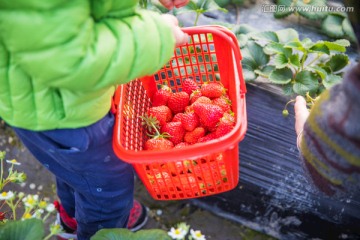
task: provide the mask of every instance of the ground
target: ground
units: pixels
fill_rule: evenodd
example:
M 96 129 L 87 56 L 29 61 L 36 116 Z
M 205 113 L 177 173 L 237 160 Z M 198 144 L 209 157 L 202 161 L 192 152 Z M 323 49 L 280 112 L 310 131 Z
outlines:
M 250 239 L 263 240 L 272 238 L 252 230 L 241 225 L 215 215 L 210 212 L 197 207 L 190 204 L 190 201 L 185 200 L 173 201 L 158 201 L 153 199 L 148 193 L 144 186 L 139 179 L 136 178 L 135 197 L 149 207 L 149 219 L 144 229 L 162 229 L 167 231 L 173 226 L 180 222 L 185 222 L 191 226 L 194 230 L 200 230 L 205 234 L 207 239 L 222 240 L 231 240 Z M 34 158 L 21 143 L 14 134 L 12 130 L 1 122 L 0 127 L 0 151 L 7 151 L 6 159 L 15 159 L 22 164 L 16 167 L 17 170 L 27 173 L 27 180 L 25 184 L 17 185 L 8 185 L 7 188 L 13 191 L 21 191 L 27 194 L 39 194 L 40 197 L 45 197 L 51 202 L 56 199 L 56 189 L 53 176 L 42 166 Z M 48 223 L 54 222 L 54 216 L 49 219 Z

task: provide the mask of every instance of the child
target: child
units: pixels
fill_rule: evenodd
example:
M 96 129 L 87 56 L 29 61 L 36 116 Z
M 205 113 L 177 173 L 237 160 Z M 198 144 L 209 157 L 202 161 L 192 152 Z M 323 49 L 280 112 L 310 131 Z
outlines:
M 24 0 L 4 1 L 0 0 L 0 117 L 13 128 L 30 152 L 56 176 L 57 192 L 62 204 L 57 206 L 61 214 L 61 223 L 66 222 L 69 228 L 77 228 L 77 239 L 88 239 L 101 228 L 126 228 L 130 217 L 132 224 L 139 225 L 129 214 L 133 206 L 134 175 L 132 166 L 118 159 L 112 150 L 112 138 L 114 117 L 109 111 L 116 84 L 126 83 L 135 78 L 154 73 L 168 61 L 173 53 L 175 45 L 185 44 L 188 36 L 180 30 L 175 17 L 137 9 L 138 0 L 91 1 L 87 0 Z M 189 0 L 162 0 L 163 5 L 169 8 L 184 6 Z M 136 218 L 144 217 L 140 212 L 145 210 L 136 201 L 134 213 Z

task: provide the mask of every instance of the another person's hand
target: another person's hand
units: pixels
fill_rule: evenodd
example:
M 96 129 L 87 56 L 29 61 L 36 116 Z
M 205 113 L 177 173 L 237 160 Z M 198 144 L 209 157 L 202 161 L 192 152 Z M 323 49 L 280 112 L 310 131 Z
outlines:
M 296 99 L 295 106 L 294 104 L 295 116 L 295 130 L 298 137 L 297 140 L 297 144 L 298 148 L 300 144 L 300 138 L 303 131 L 304 125 L 309 115 L 309 111 L 307 108 L 306 104 L 306 100 L 301 96 L 297 96 Z
M 179 46 L 184 44 L 187 43 L 188 39 L 188 34 L 184 33 L 178 25 L 178 21 L 176 17 L 172 15 L 168 14 L 163 14 L 162 17 L 163 17 L 165 22 L 169 23 L 173 31 L 174 36 L 176 41 L 176 46 Z
M 159 1 L 162 5 L 168 9 L 173 9 L 174 7 L 179 8 L 184 6 L 188 4 L 189 0 L 159 0 Z

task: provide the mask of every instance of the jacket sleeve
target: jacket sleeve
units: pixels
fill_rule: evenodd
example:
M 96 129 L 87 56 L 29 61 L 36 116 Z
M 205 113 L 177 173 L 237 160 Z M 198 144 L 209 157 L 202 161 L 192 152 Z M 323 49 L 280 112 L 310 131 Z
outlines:
M 173 54 L 175 42 L 170 26 L 162 20 L 159 14 L 148 11 L 136 9 L 136 0 L 129 4 L 124 1 L 118 1 L 118 7 L 113 0 L 113 6 L 91 4 L 91 2 L 84 0 L 65 1 L 61 0 L 20 0 L 0 2 L 0 39 L 8 52 L 10 56 L 9 62 L 11 67 L 15 65 L 37 83 L 47 85 L 51 87 L 58 87 L 76 90 L 96 89 L 118 84 L 126 83 L 134 78 L 154 73 L 164 65 Z
M 312 108 L 308 119 L 305 124 L 300 146 L 301 158 L 306 172 L 316 188 L 327 195 L 341 197 L 345 196 L 360 190 L 360 87 L 360 64 L 348 72 L 341 84 L 336 85 L 322 94 L 320 98 Z

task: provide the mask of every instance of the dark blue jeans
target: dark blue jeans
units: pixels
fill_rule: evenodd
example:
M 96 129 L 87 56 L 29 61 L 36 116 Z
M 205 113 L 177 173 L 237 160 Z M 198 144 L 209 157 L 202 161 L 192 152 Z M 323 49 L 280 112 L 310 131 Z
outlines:
M 129 214 L 133 204 L 134 172 L 132 166 L 122 161 L 116 157 L 112 148 L 112 142 L 114 119 L 114 115 L 110 113 L 94 124 L 87 127 L 72 129 L 64 129 L 44 131 L 31 131 L 23 129 L 13 128 L 24 144 L 35 157 L 44 166 L 56 176 L 57 192 L 62 204 L 69 215 L 76 218 L 78 224 L 78 228 L 77 232 L 79 240 L 89 239 L 94 234 L 101 228 L 122 228 L 126 227 Z

